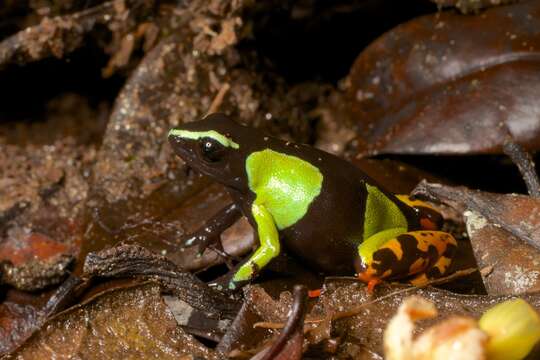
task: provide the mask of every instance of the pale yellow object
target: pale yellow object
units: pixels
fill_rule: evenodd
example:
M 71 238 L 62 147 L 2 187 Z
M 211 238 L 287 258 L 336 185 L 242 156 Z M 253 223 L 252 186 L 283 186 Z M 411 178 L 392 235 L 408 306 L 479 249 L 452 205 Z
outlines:
M 469 317 L 459 316 L 451 317 L 442 321 L 428 329 L 415 339 L 414 334 L 414 322 L 421 319 L 433 318 L 437 315 L 437 311 L 433 303 L 420 297 L 414 296 L 404 300 L 396 314 L 390 321 L 384 333 L 385 358 L 389 360 L 520 360 L 526 357 L 533 347 L 540 339 L 540 318 L 538 314 L 528 303 L 521 299 L 512 300 L 501 303 L 486 311 L 479 321 Z
M 532 348 L 540 339 L 540 319 L 537 312 L 525 301 L 519 298 L 501 303 L 486 311 L 479 321 L 479 327 L 491 337 L 487 345 L 488 357 L 489 360 L 518 360 L 522 359 L 530 352 Z

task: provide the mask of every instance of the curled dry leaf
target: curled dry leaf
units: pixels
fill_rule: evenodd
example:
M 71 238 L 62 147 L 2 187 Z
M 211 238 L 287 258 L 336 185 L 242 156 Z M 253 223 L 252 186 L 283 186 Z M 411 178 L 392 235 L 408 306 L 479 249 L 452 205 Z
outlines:
M 84 357 L 91 353 L 93 358 L 150 358 L 177 359 L 187 355 L 210 359 L 217 359 L 216 355 L 183 331 L 176 323 L 174 318 L 161 298 L 159 285 L 147 284 L 134 287 L 114 290 L 100 295 L 88 302 L 75 307 L 60 314 L 47 322 L 45 327 L 31 338 L 20 348 L 6 358 L 29 359 L 39 359 Z
M 463 214 L 475 256 L 480 268 L 492 268 L 491 272 L 483 275 L 484 283 L 489 294 L 513 294 L 536 291 L 540 291 L 540 264 L 538 260 L 540 256 L 540 200 L 529 196 L 512 194 L 506 195 L 496 194 L 470 190 L 463 187 L 453 187 L 423 182 L 413 191 L 413 194 L 450 205 Z
M 204 312 L 208 317 L 233 319 L 240 307 L 236 300 L 210 287 L 190 273 L 181 271 L 176 265 L 164 257 L 157 255 L 142 247 L 133 245 L 123 245 L 95 253 L 88 254 L 84 266 L 84 277 L 91 277 L 119 278 L 126 277 L 140 276 L 152 279 L 158 282 L 168 291 L 187 303 L 192 307 Z
M 526 1 L 521 3 L 488 9 L 479 15 L 465 16 L 451 12 L 444 12 L 418 18 L 395 28 L 381 37 L 364 50 L 356 60 L 348 77 L 348 88 L 352 109 L 352 116 L 357 119 L 360 134 L 356 141 L 358 156 L 378 154 L 447 154 L 500 153 L 504 141 L 510 136 L 528 149 L 540 149 L 540 109 L 533 106 L 540 91 L 539 53 L 540 43 L 537 34 L 540 18 L 540 1 Z
M 35 260 L 29 261 L 22 265 L 16 266 L 8 262 L 0 263 L 0 284 L 5 285 L 10 285 L 20 290 L 29 291 L 41 290 L 49 286 L 58 284 L 65 278 L 68 272 L 68 267 L 73 261 L 73 256 L 66 254 L 60 254 L 50 257 L 45 260 Z

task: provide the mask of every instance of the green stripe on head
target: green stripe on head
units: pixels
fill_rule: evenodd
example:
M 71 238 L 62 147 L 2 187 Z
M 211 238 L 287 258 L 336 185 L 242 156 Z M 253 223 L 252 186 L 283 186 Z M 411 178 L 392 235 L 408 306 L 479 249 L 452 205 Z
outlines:
M 176 129 L 170 129 L 168 136 L 174 136 L 186 139 L 198 140 L 198 139 L 206 137 L 211 138 L 217 141 L 223 145 L 223 146 L 228 147 L 235 149 L 239 149 L 239 144 L 233 141 L 229 138 L 225 136 L 214 130 L 206 131 L 192 131 Z

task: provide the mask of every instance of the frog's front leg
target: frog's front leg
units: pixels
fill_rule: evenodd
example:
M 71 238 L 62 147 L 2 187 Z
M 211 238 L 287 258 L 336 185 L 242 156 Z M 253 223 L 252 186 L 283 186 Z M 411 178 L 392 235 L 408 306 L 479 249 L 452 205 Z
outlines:
M 258 249 L 252 255 L 247 262 L 246 262 L 237 270 L 229 284 L 229 289 L 233 290 L 239 286 L 239 284 L 252 280 L 258 272 L 280 253 L 280 248 L 279 235 L 273 218 L 269 211 L 263 205 L 254 203 L 251 210 L 253 218 L 257 227 L 257 232 L 260 244 Z
M 367 239 L 358 247 L 360 260 L 359 278 L 368 283 L 368 290 L 372 291 L 374 286 L 384 279 L 397 279 L 417 275 L 410 283 L 419 286 L 427 282 L 429 278 L 440 276 L 447 270 L 457 245 L 456 241 L 453 236 L 445 232 L 425 230 L 406 232 L 399 228 L 395 228 L 378 233 Z
M 221 233 L 234 224 L 242 215 L 241 211 L 238 205 L 234 203 L 222 209 L 215 215 L 205 223 L 205 225 L 189 235 L 182 243 L 186 246 L 198 246 L 198 253 L 201 254 L 209 246 L 216 243 L 219 243 Z

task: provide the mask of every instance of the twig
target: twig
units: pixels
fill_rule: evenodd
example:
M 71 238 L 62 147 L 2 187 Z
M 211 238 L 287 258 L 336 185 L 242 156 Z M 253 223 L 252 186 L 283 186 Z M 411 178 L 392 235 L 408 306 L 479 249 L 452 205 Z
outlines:
M 299 328 L 303 326 L 306 309 L 307 290 L 305 286 L 301 285 L 297 285 L 294 287 L 293 294 L 294 300 L 289 318 L 278 338 L 273 343 L 260 359 L 261 360 L 272 360 L 281 352 L 288 341 L 292 338 Z
M 527 187 L 529 195 L 536 198 L 540 198 L 540 181 L 535 168 L 535 163 L 530 155 L 522 146 L 510 139 L 505 141 L 503 147 L 503 151 L 512 161 L 518 168 Z
M 438 285 L 450 282 L 458 278 L 467 276 L 479 270 L 476 268 L 469 268 L 457 271 L 448 276 L 432 280 L 420 286 L 412 286 L 408 288 L 402 289 L 396 291 L 380 297 L 374 300 L 352 307 L 351 309 L 333 314 L 332 321 L 357 315 L 365 307 L 389 298 L 421 288 L 434 285 Z M 254 327 L 270 329 L 278 329 L 283 328 L 284 324 L 275 322 L 259 322 L 254 324 Z M 326 319 L 319 318 L 314 319 L 306 319 L 304 324 L 315 324 L 323 322 Z
M 217 112 L 223 101 L 224 97 L 230 88 L 230 86 L 228 83 L 224 83 L 219 90 L 212 102 L 206 115 Z

